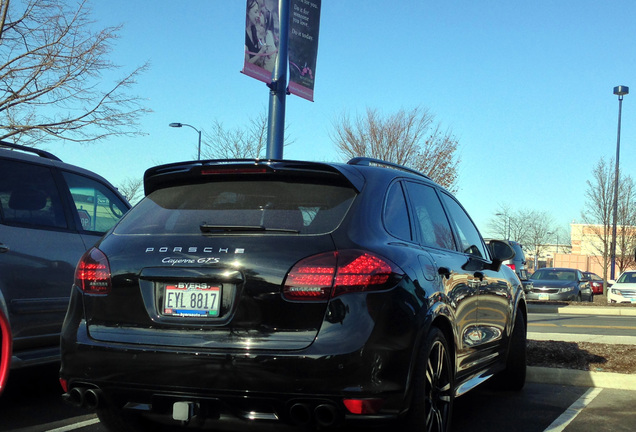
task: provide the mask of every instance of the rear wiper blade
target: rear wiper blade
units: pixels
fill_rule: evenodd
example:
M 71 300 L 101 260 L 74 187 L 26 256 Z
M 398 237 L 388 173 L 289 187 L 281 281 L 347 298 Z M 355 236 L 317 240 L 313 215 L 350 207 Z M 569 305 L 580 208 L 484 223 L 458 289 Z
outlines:
M 200 230 L 204 233 L 213 233 L 236 232 L 271 232 L 294 233 L 299 233 L 299 230 L 276 228 L 267 228 L 261 225 L 224 225 L 204 224 L 200 224 Z

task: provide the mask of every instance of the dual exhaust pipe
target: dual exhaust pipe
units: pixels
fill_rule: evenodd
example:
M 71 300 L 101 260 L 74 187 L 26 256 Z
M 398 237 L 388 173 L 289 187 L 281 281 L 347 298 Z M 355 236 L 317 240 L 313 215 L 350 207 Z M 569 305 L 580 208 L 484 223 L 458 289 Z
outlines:
M 292 422 L 298 425 L 307 425 L 314 421 L 318 425 L 322 427 L 331 427 L 341 422 L 342 416 L 338 409 L 335 405 L 327 403 L 322 403 L 314 407 L 312 405 L 304 403 L 294 403 L 289 410 L 289 416 Z
M 330 427 L 338 424 L 343 420 L 343 416 L 335 405 L 328 403 L 321 403 L 317 405 L 297 402 L 293 404 L 289 409 L 289 418 L 294 424 L 301 425 L 307 425 L 313 422 L 322 427 Z M 71 388 L 67 393 L 63 394 L 63 399 L 72 406 L 93 410 L 97 409 L 103 401 L 103 396 L 101 390 L 97 388 L 90 388 L 78 386 Z
M 100 405 L 102 398 L 101 390 L 93 388 L 73 387 L 67 393 L 63 394 L 63 399 L 68 403 L 74 406 L 91 410 L 95 410 Z

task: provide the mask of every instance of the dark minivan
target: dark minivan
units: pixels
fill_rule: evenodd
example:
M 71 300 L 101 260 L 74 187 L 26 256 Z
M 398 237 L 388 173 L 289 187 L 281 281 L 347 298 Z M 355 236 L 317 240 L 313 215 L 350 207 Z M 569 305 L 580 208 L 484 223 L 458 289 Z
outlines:
M 81 256 L 128 211 L 130 205 L 107 180 L 90 171 L 64 163 L 51 153 L 10 143 L 0 142 L 0 392 L 4 386 L 10 369 L 59 361 L 59 344 L 61 327 L 68 305 L 75 267 Z

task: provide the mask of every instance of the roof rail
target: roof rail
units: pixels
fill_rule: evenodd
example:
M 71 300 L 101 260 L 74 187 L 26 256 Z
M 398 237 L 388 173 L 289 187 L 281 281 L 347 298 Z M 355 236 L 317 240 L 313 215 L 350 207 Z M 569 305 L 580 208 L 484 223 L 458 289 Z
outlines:
M 8 148 L 22 151 L 26 152 L 33 153 L 41 157 L 62 162 L 61 159 L 49 152 L 42 150 L 34 148 L 12 143 L 7 142 L 3 141 L 0 141 L 0 148 Z
M 430 177 L 414 169 L 398 164 L 374 158 L 366 157 L 355 157 L 348 161 L 347 164 L 352 165 L 358 165 L 367 166 L 376 165 L 407 172 L 421 176 L 430 179 Z

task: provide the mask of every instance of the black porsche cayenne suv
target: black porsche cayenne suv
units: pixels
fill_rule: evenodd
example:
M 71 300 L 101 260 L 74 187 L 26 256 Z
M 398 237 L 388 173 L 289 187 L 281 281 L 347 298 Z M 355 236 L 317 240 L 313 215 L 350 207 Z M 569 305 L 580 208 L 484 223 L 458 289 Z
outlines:
M 326 428 L 359 421 L 400 421 L 404 430 L 448 431 L 454 398 L 491 378 L 502 387 L 519 390 L 525 382 L 526 305 L 523 290 L 513 271 L 500 264 L 515 255 L 508 244 L 494 240 L 486 244 L 464 209 L 452 195 L 419 172 L 373 159 L 357 158 L 346 164 L 272 160 L 215 160 L 177 163 L 150 168 L 144 178 L 146 197 L 79 261 L 61 340 L 62 356 L 60 379 L 68 402 L 95 409 L 103 425 L 114 431 L 218 427 L 223 420 L 270 421 Z

